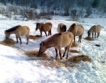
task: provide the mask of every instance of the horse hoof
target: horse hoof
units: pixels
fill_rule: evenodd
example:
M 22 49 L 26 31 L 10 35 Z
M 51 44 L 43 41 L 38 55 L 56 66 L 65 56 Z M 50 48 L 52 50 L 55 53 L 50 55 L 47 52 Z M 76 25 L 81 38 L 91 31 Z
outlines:
M 65 58 L 68 59 L 68 57 Z

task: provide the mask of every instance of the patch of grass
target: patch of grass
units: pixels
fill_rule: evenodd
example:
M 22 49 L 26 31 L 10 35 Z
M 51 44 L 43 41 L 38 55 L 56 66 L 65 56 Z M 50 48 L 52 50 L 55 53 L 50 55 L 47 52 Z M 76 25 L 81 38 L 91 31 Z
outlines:
M 66 63 L 59 61 L 58 61 L 54 59 L 55 60 L 46 60 L 42 63 L 44 66 L 55 67 L 66 67 Z
M 29 35 L 29 39 L 37 40 L 39 38 L 43 36 L 38 35 Z
M 38 56 L 38 51 L 36 50 L 32 50 L 34 51 L 26 51 L 25 54 L 29 57 L 47 57 L 47 55 L 48 54 L 44 53 L 40 56 Z
M 73 42 L 71 47 L 77 47 L 79 45 L 77 43 Z
M 85 37 L 87 38 L 83 38 L 89 41 L 91 41 L 95 40 L 91 37 Z
M 74 50 L 70 50 L 70 52 L 75 53 L 80 53 L 80 51 Z
M 0 41 L 0 45 L 1 44 L 8 46 L 12 46 L 16 43 L 15 42 L 13 39 L 9 38 L 10 39 L 5 39 L 2 41 Z
M 69 58 L 67 61 L 70 62 L 77 63 L 81 61 L 86 61 L 91 62 L 91 58 L 89 56 L 85 55 L 77 55 L 79 56 L 74 56 Z

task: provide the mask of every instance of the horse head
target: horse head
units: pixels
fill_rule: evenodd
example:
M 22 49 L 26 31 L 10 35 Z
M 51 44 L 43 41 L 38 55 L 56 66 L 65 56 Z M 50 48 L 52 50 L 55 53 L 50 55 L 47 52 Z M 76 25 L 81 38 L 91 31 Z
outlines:
M 40 48 L 38 54 L 38 56 L 40 56 L 45 52 L 47 48 L 45 42 L 41 42 L 40 44 Z
M 40 23 L 36 23 L 36 29 L 34 30 L 38 30 L 39 26 Z
M 5 39 L 8 39 L 10 37 L 10 33 L 6 31 L 8 30 L 5 30 L 5 31 Z

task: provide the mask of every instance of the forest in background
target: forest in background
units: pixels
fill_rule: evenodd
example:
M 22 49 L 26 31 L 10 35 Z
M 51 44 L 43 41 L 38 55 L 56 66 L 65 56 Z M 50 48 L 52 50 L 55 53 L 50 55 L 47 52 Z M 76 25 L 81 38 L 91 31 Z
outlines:
M 1 14 L 5 14 L 9 17 L 11 18 L 11 15 L 14 14 L 20 15 L 24 17 L 27 17 L 29 19 L 35 19 L 44 18 L 51 19 L 51 15 L 58 15 L 67 16 L 71 16 L 72 20 L 78 20 L 79 17 L 88 17 L 93 14 L 98 14 L 102 16 L 102 15 L 106 13 L 106 5 L 105 0 L 23 0 L 25 1 L 21 0 L 0 0 L 0 3 L 4 6 L 0 6 L 0 12 Z M 39 12 L 38 10 L 39 8 Z

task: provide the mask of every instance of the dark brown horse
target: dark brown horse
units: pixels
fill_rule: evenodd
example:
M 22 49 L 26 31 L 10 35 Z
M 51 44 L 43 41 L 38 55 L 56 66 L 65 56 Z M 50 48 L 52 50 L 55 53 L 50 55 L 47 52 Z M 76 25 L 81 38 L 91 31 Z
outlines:
M 91 32 L 92 34 L 92 39 L 93 37 L 93 33 L 95 33 L 95 38 L 98 38 L 100 34 L 100 32 L 102 28 L 100 25 L 93 25 L 88 31 L 88 37 L 90 37 Z M 96 34 L 97 32 L 97 36 Z
M 61 54 L 62 56 L 61 52 L 61 48 L 64 47 L 65 49 L 64 53 L 63 54 L 63 58 L 65 55 L 66 54 L 66 58 L 68 58 L 68 53 L 73 41 L 74 37 L 72 33 L 70 32 L 62 32 L 64 33 L 59 33 L 55 34 L 47 39 L 45 41 L 41 42 L 39 51 L 38 56 L 41 56 L 48 48 L 53 47 L 55 48 L 56 56 L 56 60 L 58 56 L 58 52 L 60 56 L 60 59 L 62 59 L 62 58 Z M 67 54 L 65 53 L 67 52 Z
M 40 34 L 42 37 L 42 32 L 44 32 L 46 36 L 51 35 L 52 23 L 48 22 L 48 23 L 43 24 L 45 23 L 37 23 L 36 26 L 36 30 L 38 30 L 39 28 Z M 46 33 L 48 30 L 48 34 Z
M 65 24 L 62 23 L 58 24 L 58 26 L 57 30 L 60 34 L 62 32 L 66 32 L 67 28 Z
M 30 30 L 28 26 L 24 26 L 19 25 L 15 26 L 7 30 L 5 30 L 5 38 L 8 39 L 11 34 L 15 34 L 16 36 L 17 44 L 18 42 L 18 38 L 20 40 L 20 44 L 22 44 L 21 37 L 22 36 L 24 36 L 25 35 L 27 39 L 27 43 L 25 44 L 28 44 L 29 38 L 29 34 Z
M 75 41 L 75 36 L 79 36 L 79 38 L 78 42 L 81 42 L 82 34 L 83 36 L 84 29 L 82 25 L 73 23 L 68 30 L 69 31 L 73 33 L 74 37 L 74 43 Z

